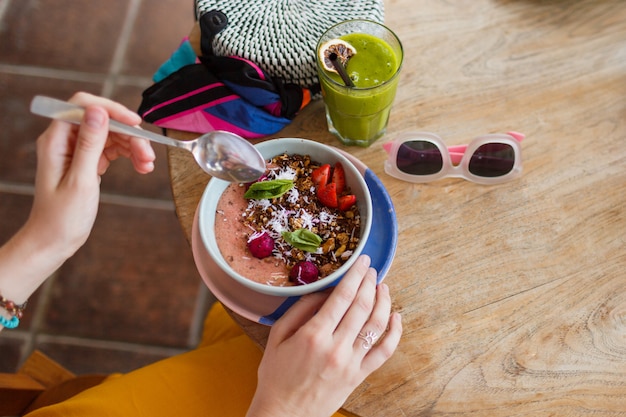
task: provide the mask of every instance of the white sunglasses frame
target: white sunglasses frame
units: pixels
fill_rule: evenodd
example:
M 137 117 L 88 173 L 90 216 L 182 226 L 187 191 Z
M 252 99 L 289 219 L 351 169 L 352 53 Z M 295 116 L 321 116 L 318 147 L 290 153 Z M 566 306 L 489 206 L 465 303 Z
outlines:
M 413 132 L 403 134 L 391 141 L 382 145 L 389 155 L 384 164 L 384 169 L 387 174 L 401 180 L 416 183 L 425 183 L 434 181 L 444 178 L 460 178 L 483 185 L 494 185 L 512 180 L 520 176 L 522 172 L 522 155 L 520 143 L 524 138 L 524 134 L 517 132 L 508 132 L 504 134 L 488 134 L 476 138 L 466 145 L 459 145 L 447 147 L 443 141 L 438 135 L 428 132 Z M 442 156 L 443 162 L 441 170 L 435 174 L 423 175 L 408 174 L 399 170 L 396 164 L 398 151 L 403 142 L 422 141 L 433 143 L 438 148 Z M 514 152 L 514 164 L 510 172 L 498 177 L 483 177 L 472 174 L 469 170 L 470 158 L 479 147 L 489 143 L 500 143 L 510 145 Z

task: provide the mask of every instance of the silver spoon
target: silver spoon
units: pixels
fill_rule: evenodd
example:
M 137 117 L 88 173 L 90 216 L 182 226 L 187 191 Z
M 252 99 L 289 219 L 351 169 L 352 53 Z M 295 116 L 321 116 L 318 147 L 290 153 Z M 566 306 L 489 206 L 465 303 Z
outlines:
M 166 145 L 184 149 L 190 151 L 201 168 L 210 175 L 227 181 L 245 183 L 255 181 L 265 173 L 266 167 L 264 159 L 259 152 L 250 142 L 235 134 L 224 131 L 214 131 L 203 135 L 191 141 L 180 141 L 118 122 L 114 120 L 109 120 L 109 131 L 143 138 Z M 31 103 L 30 111 L 35 114 L 76 124 L 80 124 L 85 108 L 60 100 L 43 96 L 35 96 Z

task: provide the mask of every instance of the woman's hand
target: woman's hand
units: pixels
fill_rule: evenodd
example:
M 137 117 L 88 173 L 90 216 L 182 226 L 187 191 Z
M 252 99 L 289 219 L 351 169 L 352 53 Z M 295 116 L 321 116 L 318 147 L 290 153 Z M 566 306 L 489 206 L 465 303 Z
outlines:
M 402 333 L 401 318 L 398 313 L 391 314 L 391 302 L 388 287 L 384 284 L 376 285 L 376 270 L 369 268 L 370 258 L 363 254 L 331 293 L 316 293 L 304 296 L 287 311 L 273 326 L 258 373 L 258 386 L 247 417 L 282 416 L 327 417 L 339 409 L 355 388 L 372 372 L 381 366 L 395 351 Z
M 109 117 L 130 125 L 138 125 L 142 119 L 135 113 L 113 101 L 83 93 L 78 93 L 71 98 L 70 102 L 86 107 L 81 124 L 77 126 L 61 121 L 53 121 L 37 140 L 37 169 L 34 202 L 29 218 L 24 226 L 0 251 L 0 289 L 5 297 L 19 303 L 24 301 L 37 287 L 84 243 L 91 231 L 97 212 L 100 193 L 100 177 L 107 169 L 111 161 L 121 156 L 129 158 L 139 173 L 147 173 L 153 170 L 155 154 L 147 140 L 108 132 Z
M 147 173 L 153 170 L 154 151 L 146 140 L 108 132 L 109 117 L 130 125 L 138 125 L 142 121 L 138 115 L 120 104 L 109 100 L 84 93 L 77 93 L 69 101 L 86 108 L 80 127 L 65 122 L 53 121 L 47 130 L 38 138 L 37 145 L 38 164 L 35 188 L 35 199 L 27 227 L 36 229 L 39 237 L 45 243 L 56 242 L 61 250 L 69 257 L 84 243 L 92 228 L 97 212 L 100 189 L 100 176 L 105 173 L 111 162 L 121 156 L 129 158 L 138 173 Z

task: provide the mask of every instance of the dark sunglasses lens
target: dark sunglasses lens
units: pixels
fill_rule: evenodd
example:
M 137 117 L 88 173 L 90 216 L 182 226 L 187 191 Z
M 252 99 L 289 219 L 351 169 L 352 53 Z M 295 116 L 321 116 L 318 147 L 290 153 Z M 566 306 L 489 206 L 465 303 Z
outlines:
M 427 141 L 416 140 L 405 142 L 399 147 L 396 161 L 398 169 L 405 173 L 413 175 L 429 175 L 437 173 L 442 169 L 443 163 L 443 159 L 441 153 L 435 144 Z
M 473 154 L 469 163 L 469 171 L 476 176 L 487 177 L 499 177 L 508 174 L 513 168 L 515 160 L 515 151 L 511 145 L 500 143 L 490 143 L 480 146 Z

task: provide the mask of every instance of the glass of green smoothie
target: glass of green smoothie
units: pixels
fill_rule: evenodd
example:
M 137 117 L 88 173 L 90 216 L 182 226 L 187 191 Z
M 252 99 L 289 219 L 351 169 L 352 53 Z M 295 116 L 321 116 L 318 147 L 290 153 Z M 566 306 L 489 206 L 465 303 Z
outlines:
M 325 107 L 329 131 L 334 134 L 346 145 L 369 146 L 384 134 L 387 127 L 390 110 L 395 97 L 403 56 L 402 45 L 395 33 L 380 23 L 366 20 L 348 20 L 335 25 L 322 35 L 317 46 L 317 66 Z M 342 69 L 346 70 L 342 78 Z

